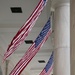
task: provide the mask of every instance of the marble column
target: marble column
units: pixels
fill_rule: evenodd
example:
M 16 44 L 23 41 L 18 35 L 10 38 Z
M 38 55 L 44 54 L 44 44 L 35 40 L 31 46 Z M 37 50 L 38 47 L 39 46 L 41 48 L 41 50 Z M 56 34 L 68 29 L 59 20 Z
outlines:
M 55 13 L 54 24 L 54 50 L 55 48 L 54 53 L 54 73 L 53 71 L 54 75 L 70 75 L 70 7 L 69 3 L 61 3 L 57 5 L 55 9 Z

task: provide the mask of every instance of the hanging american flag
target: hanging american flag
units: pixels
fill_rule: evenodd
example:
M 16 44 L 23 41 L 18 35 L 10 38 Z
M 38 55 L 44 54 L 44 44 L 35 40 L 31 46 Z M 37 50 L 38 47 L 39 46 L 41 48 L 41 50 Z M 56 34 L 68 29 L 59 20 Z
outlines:
M 49 75 L 51 72 L 53 68 L 53 51 L 52 53 L 49 60 L 47 64 L 40 74 L 38 75 Z
M 33 26 L 34 26 L 36 21 L 40 15 L 44 7 L 45 7 L 48 0 L 40 0 L 40 1 L 33 12 L 32 13 L 25 23 L 19 30 L 12 40 L 9 46 L 8 47 L 8 48 L 5 54 L 4 55 L 4 60 L 6 60 L 6 58 L 10 56 L 19 46 L 21 44 L 22 44 L 25 39 L 28 35 L 28 34 L 31 30 Z
M 20 75 L 20 74 L 31 60 L 36 54 L 42 46 L 46 41 L 51 33 L 52 32 L 50 23 L 50 19 L 49 19 L 44 27 L 34 42 L 29 48 L 26 52 L 24 56 L 22 58 L 17 64 L 11 72 L 10 75 Z

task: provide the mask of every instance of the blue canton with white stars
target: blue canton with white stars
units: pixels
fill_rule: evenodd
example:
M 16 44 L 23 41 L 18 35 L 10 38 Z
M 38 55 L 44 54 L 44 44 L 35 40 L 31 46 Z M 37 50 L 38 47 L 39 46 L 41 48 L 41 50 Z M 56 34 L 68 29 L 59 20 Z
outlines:
M 39 35 L 34 42 L 35 42 L 35 47 L 37 47 L 41 42 L 44 38 L 49 30 L 51 26 L 50 25 L 50 17 L 46 24 L 42 30 Z
M 45 68 L 46 73 L 47 72 L 51 66 L 53 62 L 53 56 L 54 52 L 52 52 L 51 56 Z

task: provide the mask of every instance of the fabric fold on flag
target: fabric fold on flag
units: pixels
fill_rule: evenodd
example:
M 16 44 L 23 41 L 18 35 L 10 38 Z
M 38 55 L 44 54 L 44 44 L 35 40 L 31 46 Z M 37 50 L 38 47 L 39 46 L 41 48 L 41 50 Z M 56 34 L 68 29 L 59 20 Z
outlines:
M 40 0 L 38 4 L 30 16 L 25 23 L 19 30 L 12 40 L 7 49 L 6 53 L 4 55 L 4 60 L 6 60 L 6 58 L 10 56 L 20 45 L 21 44 L 23 43 L 25 39 L 28 35 L 32 28 L 35 24 L 36 21 L 40 15 L 43 9 L 46 5 L 48 0 Z
M 51 33 L 52 31 L 50 21 L 50 17 L 49 19 L 40 33 L 34 42 L 29 48 L 21 59 L 16 65 L 9 75 L 20 75 L 21 73 L 32 59 L 40 49 L 46 41 Z
M 39 75 L 49 75 L 51 72 L 53 68 L 53 53 L 54 55 L 53 51 L 45 67 Z

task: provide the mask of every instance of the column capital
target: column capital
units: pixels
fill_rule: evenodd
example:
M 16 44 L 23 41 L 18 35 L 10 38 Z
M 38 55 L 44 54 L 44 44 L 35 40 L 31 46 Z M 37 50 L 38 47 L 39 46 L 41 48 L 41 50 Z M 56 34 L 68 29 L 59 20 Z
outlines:
M 53 0 L 52 3 L 53 8 L 55 8 L 66 5 L 70 5 L 70 0 Z

